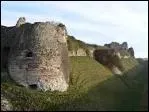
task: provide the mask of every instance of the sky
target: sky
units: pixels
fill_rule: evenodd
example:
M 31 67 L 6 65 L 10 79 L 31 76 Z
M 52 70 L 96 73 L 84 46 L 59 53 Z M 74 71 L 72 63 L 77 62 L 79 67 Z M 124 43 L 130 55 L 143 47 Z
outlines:
M 51 21 L 60 22 L 66 25 L 67 30 L 69 35 L 73 35 L 74 37 L 87 43 L 102 45 L 113 42 L 119 42 L 120 44 L 123 42 L 127 42 L 129 47 L 133 47 L 135 52 L 135 58 L 148 58 L 148 1 L 91 1 L 1 1 L 1 25 L 12 26 L 16 25 L 16 23 L 19 17 L 25 17 L 27 22 L 33 23 L 38 21 L 42 22 Z

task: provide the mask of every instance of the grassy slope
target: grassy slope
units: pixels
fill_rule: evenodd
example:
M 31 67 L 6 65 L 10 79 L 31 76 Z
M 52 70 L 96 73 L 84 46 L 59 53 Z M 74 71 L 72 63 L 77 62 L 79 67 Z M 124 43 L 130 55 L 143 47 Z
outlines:
M 125 69 L 125 73 L 124 76 L 119 76 L 113 75 L 108 78 L 108 79 L 103 81 L 99 83 L 88 91 L 83 97 L 86 101 L 79 99 L 70 104 L 68 102 L 67 107 L 64 108 L 67 110 L 75 110 L 73 109 L 80 110 L 123 110 L 136 110 L 138 109 L 140 104 L 139 104 L 141 96 L 143 89 L 142 87 L 148 82 L 146 81 L 144 82 L 145 77 L 141 75 L 143 74 L 147 74 L 147 72 L 143 73 L 144 69 L 141 65 L 137 66 L 138 64 L 138 62 L 132 58 L 128 59 L 122 60 L 122 64 L 123 64 Z M 76 58 L 75 64 L 78 65 L 77 61 L 79 62 L 77 58 L 78 57 L 73 57 Z M 80 71 L 78 67 L 78 72 Z M 73 105 L 73 106 L 71 105 L 72 103 Z M 93 70 L 92 73 L 94 72 Z
M 15 110 L 133 110 L 137 108 L 139 104 L 138 103 L 140 99 L 141 89 L 144 85 L 144 76 L 143 78 L 141 74 L 142 72 L 143 74 L 142 69 L 137 69 L 141 67 L 139 67 L 132 72 L 131 73 L 136 74 L 132 76 L 134 77 L 133 78 L 128 75 L 129 73 L 125 73 L 125 77 L 119 77 L 114 75 L 106 68 L 91 58 L 87 57 L 70 57 L 71 61 L 71 76 L 70 87 L 68 91 L 63 93 L 55 92 L 43 92 L 35 90 L 26 89 L 23 87 L 17 86 L 16 84 L 8 82 L 6 83 L 3 82 L 1 87 L 2 92 L 5 94 L 8 99 L 11 99 L 11 102 L 15 108 Z M 133 68 L 135 62 L 131 60 L 123 60 L 125 63 L 125 67 L 129 66 Z M 132 87 L 130 88 L 129 88 L 125 85 L 123 81 L 127 82 L 128 84 Z M 132 81 L 131 86 L 130 84 Z M 126 63 L 129 62 L 128 64 Z
M 88 57 L 71 57 L 71 70 L 72 68 L 71 76 L 70 87 L 68 91 L 63 93 L 55 92 L 46 92 L 44 93 L 40 91 L 32 90 L 21 87 L 11 82 L 4 82 L 1 84 L 2 92 L 9 98 L 16 109 L 17 110 L 23 110 L 27 109 L 34 110 L 57 110 L 60 104 L 61 105 L 66 103 L 64 102 L 72 102 L 76 99 L 81 97 L 82 101 L 85 100 L 82 95 L 83 95 L 92 87 L 96 85 L 100 82 L 112 76 L 112 73 L 106 68 L 92 59 Z M 63 110 L 66 105 L 64 105 L 61 107 Z
M 79 89 L 86 89 L 92 86 L 94 86 L 100 82 L 107 79 L 108 78 L 112 76 L 112 75 L 111 71 L 106 68 L 102 65 L 96 61 L 89 57 L 83 57 L 79 56 L 81 57 L 71 57 L 71 65 L 72 65 L 71 69 L 72 73 L 71 73 L 72 84 L 76 86 Z
M 125 58 L 127 59 L 122 58 L 121 60 L 122 64 L 123 67 L 124 65 L 124 71 L 126 72 L 133 68 L 139 64 L 137 60 L 135 58 L 129 57 L 131 58 Z

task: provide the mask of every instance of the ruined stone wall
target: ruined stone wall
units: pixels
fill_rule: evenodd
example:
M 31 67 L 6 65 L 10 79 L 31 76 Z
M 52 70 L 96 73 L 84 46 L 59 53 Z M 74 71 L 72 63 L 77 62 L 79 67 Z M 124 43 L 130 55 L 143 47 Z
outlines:
M 16 24 L 16 27 L 20 27 L 22 25 L 26 23 L 26 21 L 25 17 L 20 17 Z
M 7 71 L 8 65 L 8 59 L 9 53 L 11 48 L 14 43 L 15 36 L 16 28 L 15 26 L 11 27 L 9 27 L 1 26 L 1 68 L 2 72 L 3 70 Z
M 116 74 L 121 74 L 121 72 L 123 69 L 122 65 L 121 64 L 119 56 L 118 56 L 116 51 L 113 49 L 96 49 L 93 54 L 94 55 L 94 59 L 101 63 L 102 64 L 106 66 L 110 69 L 111 69 L 112 72 Z
M 122 42 L 124 43 L 120 44 L 116 42 L 112 42 L 109 44 L 108 44 L 103 45 L 109 48 L 115 49 L 115 50 L 119 51 L 122 58 L 127 58 L 125 57 L 129 58 L 130 56 L 133 57 L 134 57 L 134 51 L 132 47 L 128 48 L 128 46 L 127 42 Z
M 87 56 L 87 54 L 85 50 L 81 48 L 80 48 L 76 51 L 72 50 L 74 51 L 69 51 L 69 56 Z
M 8 65 L 10 76 L 17 82 L 22 85 L 29 87 L 35 86 L 40 89 L 53 91 L 55 90 L 62 91 L 66 91 L 68 87 L 69 77 L 69 67 L 68 50 L 66 41 L 67 31 L 66 33 L 66 28 L 64 25 L 62 26 L 58 24 L 47 22 L 37 22 L 33 24 L 28 23 L 24 24 L 23 24 L 19 27 L 16 30 L 15 38 L 13 42 L 14 42 L 10 50 L 8 61 Z
M 131 46 L 128 50 L 128 51 L 132 57 L 136 57 L 134 55 L 134 50 Z

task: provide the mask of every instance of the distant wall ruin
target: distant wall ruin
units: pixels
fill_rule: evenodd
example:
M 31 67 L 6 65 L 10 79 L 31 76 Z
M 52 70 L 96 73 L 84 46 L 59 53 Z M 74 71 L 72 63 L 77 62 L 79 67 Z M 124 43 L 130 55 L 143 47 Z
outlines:
M 119 56 L 117 55 L 118 53 L 116 50 L 112 49 L 98 49 L 94 50 L 94 54 L 93 52 L 94 58 L 95 60 L 106 66 L 113 71 L 113 73 L 117 74 L 121 74 L 121 71 L 123 71 L 123 68 L 121 64 Z M 114 71 L 116 70 L 119 72 Z

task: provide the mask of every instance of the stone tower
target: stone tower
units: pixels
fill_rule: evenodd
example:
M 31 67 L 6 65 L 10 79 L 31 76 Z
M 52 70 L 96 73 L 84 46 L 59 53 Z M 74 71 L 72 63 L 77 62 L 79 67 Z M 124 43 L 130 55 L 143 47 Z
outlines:
M 44 91 L 48 90 L 55 91 L 53 90 L 62 91 L 66 91 L 68 87 L 69 77 L 69 67 L 68 50 L 67 46 L 66 39 L 67 34 L 65 25 L 59 24 L 60 23 L 46 22 L 37 22 L 33 24 L 28 23 L 22 24 L 21 27 L 17 27 L 14 42 L 11 49 L 10 50 L 8 63 L 8 67 L 10 75 L 16 82 L 27 87 L 32 87 L 44 90 Z

